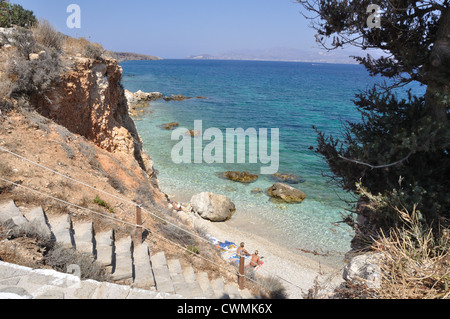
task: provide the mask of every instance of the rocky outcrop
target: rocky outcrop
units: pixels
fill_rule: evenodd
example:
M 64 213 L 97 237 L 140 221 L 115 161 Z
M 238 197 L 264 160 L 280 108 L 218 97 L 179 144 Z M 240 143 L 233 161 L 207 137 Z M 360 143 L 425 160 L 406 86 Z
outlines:
M 93 142 L 101 148 L 113 153 L 122 152 L 133 155 L 143 169 L 151 173 L 151 167 L 145 167 L 145 161 L 142 155 L 142 143 L 133 120 L 129 116 L 127 100 L 120 82 L 122 74 L 122 69 L 114 59 L 105 59 L 99 60 L 77 57 L 68 57 L 72 62 L 70 69 L 62 75 L 60 81 L 52 85 L 47 91 L 43 92 L 45 97 L 40 96 L 32 97 L 31 102 L 41 114 L 63 126 L 73 133 L 81 135 Z
M 182 96 L 184 95 L 178 94 L 177 95 L 165 96 L 164 99 L 166 101 L 182 101 L 187 99 L 191 99 L 193 97 Z
M 134 93 L 128 90 L 125 90 L 124 92 L 127 99 L 128 103 L 132 105 L 137 103 L 153 101 L 157 100 L 163 97 L 163 94 L 159 92 L 144 92 L 140 90 Z
M 215 222 L 223 222 L 229 220 L 232 216 L 236 210 L 234 203 L 227 197 L 223 195 L 215 194 L 207 192 L 203 192 L 193 196 L 190 201 L 191 206 L 194 212 L 198 214 L 203 218 Z
M 289 185 L 288 185 L 281 183 L 276 183 L 271 187 L 267 190 L 268 194 L 273 197 L 277 199 L 280 199 L 288 203 L 300 203 L 306 198 L 306 194 L 303 192 Z

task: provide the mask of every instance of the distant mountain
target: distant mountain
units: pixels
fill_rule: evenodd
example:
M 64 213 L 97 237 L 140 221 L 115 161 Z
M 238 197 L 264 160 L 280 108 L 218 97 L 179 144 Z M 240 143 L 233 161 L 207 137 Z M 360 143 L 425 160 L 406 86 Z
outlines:
M 228 60 L 253 60 L 276 61 L 292 61 L 301 62 L 324 63 L 333 63 L 354 64 L 358 63 L 349 56 L 356 56 L 367 55 L 364 53 L 347 50 L 341 50 L 327 51 L 320 49 L 303 50 L 291 48 L 272 48 L 265 50 L 241 50 L 225 52 L 220 54 L 213 55 L 209 54 L 203 54 L 190 56 L 186 59 L 205 59 Z
M 128 60 L 163 60 L 160 58 L 155 56 L 149 55 L 140 54 L 127 52 L 114 52 L 115 55 L 118 61 L 120 62 Z

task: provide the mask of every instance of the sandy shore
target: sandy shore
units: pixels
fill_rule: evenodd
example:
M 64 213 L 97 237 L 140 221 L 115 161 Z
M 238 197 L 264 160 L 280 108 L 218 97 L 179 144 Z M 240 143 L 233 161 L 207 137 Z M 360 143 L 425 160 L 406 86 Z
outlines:
M 244 242 L 247 250 L 251 253 L 258 249 L 259 255 L 264 257 L 264 265 L 257 271 L 258 275 L 267 277 L 276 276 L 281 282 L 286 289 L 289 299 L 302 299 L 309 289 L 313 288 L 315 281 L 319 282 L 323 294 L 332 290 L 342 282 L 342 267 L 330 267 L 310 258 L 296 254 L 280 246 L 273 243 L 269 240 L 248 232 L 240 230 L 226 222 L 222 223 L 214 223 L 203 219 L 195 214 L 191 213 L 180 212 L 180 217 L 191 224 L 204 229 L 208 235 L 221 241 L 227 240 L 236 243 Z

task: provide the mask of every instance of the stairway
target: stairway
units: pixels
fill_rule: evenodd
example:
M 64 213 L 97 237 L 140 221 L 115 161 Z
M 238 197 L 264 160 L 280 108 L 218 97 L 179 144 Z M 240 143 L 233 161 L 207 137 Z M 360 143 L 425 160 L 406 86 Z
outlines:
M 249 299 L 253 297 L 248 290 L 239 290 L 235 284 L 225 284 L 221 278 L 211 280 L 206 272 L 195 273 L 192 267 L 182 267 L 178 259 L 166 259 L 164 252 L 152 254 L 149 246 L 145 243 L 134 245 L 131 236 L 116 239 L 113 230 L 96 234 L 92 221 L 73 221 L 68 214 L 57 216 L 47 216 L 42 208 L 38 207 L 28 211 L 21 211 L 12 200 L 0 204 L 0 223 L 6 224 L 9 228 L 16 227 L 22 227 L 31 222 L 43 232 L 51 235 L 53 240 L 69 248 L 73 248 L 90 256 L 108 270 L 114 283 L 129 286 L 133 288 L 180 296 L 185 299 Z

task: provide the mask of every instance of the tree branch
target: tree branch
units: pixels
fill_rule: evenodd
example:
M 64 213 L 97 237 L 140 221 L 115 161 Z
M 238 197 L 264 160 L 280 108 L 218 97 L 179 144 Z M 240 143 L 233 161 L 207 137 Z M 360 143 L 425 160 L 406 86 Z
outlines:
M 349 159 L 344 157 L 340 155 L 338 155 L 338 157 L 344 160 L 348 161 L 361 165 L 367 166 L 371 168 L 371 169 L 375 169 L 391 167 L 399 164 L 404 161 L 408 160 L 409 158 L 413 153 L 412 150 L 406 157 L 396 162 L 390 164 L 374 166 L 374 165 L 369 164 L 355 160 Z

